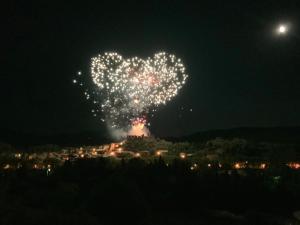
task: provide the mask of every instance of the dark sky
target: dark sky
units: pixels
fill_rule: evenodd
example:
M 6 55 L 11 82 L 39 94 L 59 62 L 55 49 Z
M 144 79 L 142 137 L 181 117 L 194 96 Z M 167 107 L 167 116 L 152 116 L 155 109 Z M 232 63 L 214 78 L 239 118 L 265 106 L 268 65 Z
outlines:
M 40 1 L 34 4 L 29 1 L 11 1 L 2 7 L 1 20 L 1 52 L 0 89 L 1 99 L 0 128 L 20 131 L 40 133 L 55 133 L 78 132 L 86 130 L 95 130 L 100 132 L 103 128 L 98 119 L 92 116 L 90 103 L 86 101 L 80 89 L 72 84 L 72 80 L 79 69 L 88 75 L 90 58 L 105 51 L 116 51 L 126 57 L 136 56 L 143 57 L 151 56 L 157 51 L 163 50 L 176 55 L 184 60 L 189 76 L 187 84 L 180 92 L 178 96 L 165 107 L 161 107 L 152 122 L 151 130 L 154 134 L 166 136 L 186 134 L 202 130 L 243 126 L 275 126 L 300 125 L 300 64 L 300 0 L 274 1 L 253 0 L 249 1 L 194 1 L 195 3 L 156 0 L 158 1 L 123 1 L 106 3 L 102 1 L 74 3 L 62 1 L 56 4 L 51 1 Z M 282 36 L 275 35 L 274 30 L 279 23 L 287 23 L 291 26 L 289 32 Z

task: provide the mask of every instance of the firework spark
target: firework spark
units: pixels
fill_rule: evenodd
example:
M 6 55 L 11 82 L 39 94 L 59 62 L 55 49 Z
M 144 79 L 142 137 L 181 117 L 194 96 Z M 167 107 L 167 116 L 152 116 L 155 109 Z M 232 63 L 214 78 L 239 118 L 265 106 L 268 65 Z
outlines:
M 102 121 L 108 122 L 113 128 L 127 128 L 136 123 L 147 125 L 146 116 L 154 112 L 159 105 L 165 104 L 175 96 L 185 83 L 188 76 L 185 71 L 185 67 L 179 58 L 164 52 L 157 53 L 151 58 L 143 59 L 136 57 L 126 59 L 117 53 L 112 52 L 108 52 L 91 59 L 91 76 L 96 88 L 91 92 L 87 90 L 85 92 L 86 99 L 90 99 L 94 94 L 93 103 L 97 106 L 93 113 L 101 111 L 103 116 Z M 81 71 L 77 74 L 81 77 Z M 73 83 L 79 83 L 75 79 Z

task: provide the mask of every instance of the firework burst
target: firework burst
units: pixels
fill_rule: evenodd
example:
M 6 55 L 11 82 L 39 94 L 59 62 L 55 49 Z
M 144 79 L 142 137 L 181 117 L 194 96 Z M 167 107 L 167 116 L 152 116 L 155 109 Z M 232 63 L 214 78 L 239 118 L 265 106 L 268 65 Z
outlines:
M 85 95 L 87 99 L 92 98 L 96 108 L 91 111 L 96 115 L 100 110 L 103 116 L 102 121 L 107 121 L 113 128 L 127 128 L 141 119 L 143 125 L 147 125 L 146 116 L 154 112 L 159 105 L 165 104 L 175 96 L 185 83 L 187 76 L 184 66 L 180 59 L 172 55 L 162 52 L 156 54 L 151 58 L 143 59 L 136 57 L 126 59 L 117 53 L 112 52 L 108 52 L 91 59 L 91 75 L 95 88 L 91 93 L 87 88 Z M 74 83 L 82 85 L 78 80 L 74 80 Z

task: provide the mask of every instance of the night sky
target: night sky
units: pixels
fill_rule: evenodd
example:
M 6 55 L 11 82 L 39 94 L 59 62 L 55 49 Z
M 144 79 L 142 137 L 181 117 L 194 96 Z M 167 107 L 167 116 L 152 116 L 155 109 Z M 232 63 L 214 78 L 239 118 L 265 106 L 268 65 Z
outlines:
M 59 3 L 55 4 L 51 1 L 43 1 L 33 4 L 28 1 L 11 1 L 2 7 L 1 20 L 1 47 L 0 94 L 1 98 L 0 129 L 26 132 L 55 134 L 60 133 L 81 132 L 90 130 L 102 132 L 104 125 L 91 114 L 92 104 L 85 100 L 81 89 L 74 85 L 72 81 L 79 70 L 89 77 L 90 58 L 105 51 L 117 51 L 125 57 L 137 56 L 142 57 L 152 56 L 156 52 L 161 50 L 174 54 L 182 59 L 189 75 L 188 81 L 177 97 L 159 110 L 153 119 L 150 129 L 154 134 L 163 136 L 182 135 L 202 130 L 248 126 L 283 126 L 300 125 L 300 13 L 300 0 L 271 1 L 206 1 L 211 3 L 168 1 L 124 1 L 107 3 L 103 1 L 75 3 Z M 282 23 L 289 25 L 288 33 L 282 35 L 275 34 L 276 27 Z

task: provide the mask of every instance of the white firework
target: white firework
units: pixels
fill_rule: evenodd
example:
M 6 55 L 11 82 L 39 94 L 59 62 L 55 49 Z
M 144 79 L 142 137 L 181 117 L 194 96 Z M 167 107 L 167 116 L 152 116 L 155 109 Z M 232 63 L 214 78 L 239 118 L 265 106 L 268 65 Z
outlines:
M 173 98 L 183 86 L 188 76 L 185 71 L 185 68 L 181 60 L 174 55 L 171 55 L 164 52 L 160 52 L 156 54 L 151 58 L 143 59 L 136 57 L 125 59 L 117 53 L 112 52 L 108 52 L 91 59 L 91 74 L 93 82 L 96 87 L 96 92 L 99 99 L 94 100 L 95 105 L 101 110 L 106 119 L 113 127 L 121 128 L 128 127 L 136 118 L 144 118 L 159 105 L 165 104 Z M 85 93 L 87 98 L 90 98 L 90 94 Z

